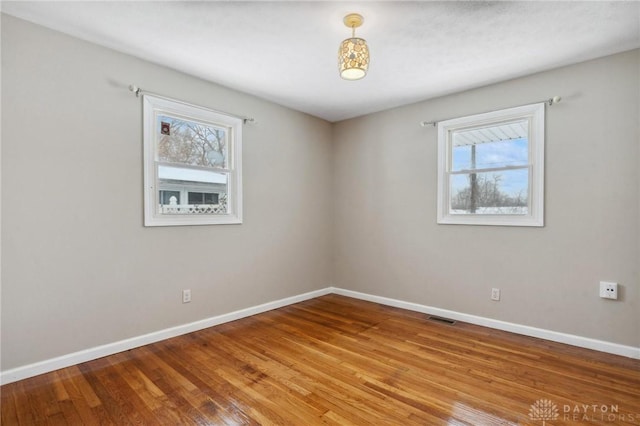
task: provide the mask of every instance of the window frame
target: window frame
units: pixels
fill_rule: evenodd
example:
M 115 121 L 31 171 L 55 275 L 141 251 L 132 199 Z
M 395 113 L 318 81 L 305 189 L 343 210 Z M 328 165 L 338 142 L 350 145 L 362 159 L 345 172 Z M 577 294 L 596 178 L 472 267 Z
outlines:
M 156 95 L 143 94 L 143 144 L 144 166 L 144 227 L 159 226 L 242 224 L 242 133 L 243 119 L 219 112 L 211 109 Z M 222 172 L 227 175 L 227 214 L 162 214 L 159 210 L 159 191 L 168 189 L 160 186 L 158 176 L 158 166 L 168 164 L 158 160 L 158 140 L 156 120 L 159 115 L 166 115 L 182 119 L 208 124 L 225 129 L 228 134 L 227 169 L 184 165 L 188 168 L 196 168 Z
M 545 103 L 532 104 L 446 120 L 437 123 L 438 154 L 437 195 L 437 224 L 445 224 L 512 226 L 521 226 L 540 227 L 544 226 L 544 156 L 545 134 Z M 453 139 L 451 136 L 454 131 L 485 127 L 493 124 L 498 125 L 505 122 L 514 121 L 520 119 L 527 119 L 529 124 L 528 139 L 528 166 L 529 170 L 528 187 L 528 214 L 482 214 L 478 213 L 456 214 L 451 214 L 451 188 Z

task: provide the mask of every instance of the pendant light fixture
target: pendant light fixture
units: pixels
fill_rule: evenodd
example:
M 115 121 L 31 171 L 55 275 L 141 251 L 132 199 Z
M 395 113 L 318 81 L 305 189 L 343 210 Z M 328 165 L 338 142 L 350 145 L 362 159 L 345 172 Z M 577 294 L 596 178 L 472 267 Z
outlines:
M 355 28 L 360 27 L 363 22 L 363 18 L 360 14 L 352 13 L 345 16 L 343 21 L 346 26 L 352 29 L 352 36 L 344 40 L 340 45 L 338 54 L 339 62 L 339 71 L 342 78 L 348 80 L 357 80 L 362 78 L 366 75 L 370 61 L 369 54 L 369 50 L 365 39 L 355 37 Z

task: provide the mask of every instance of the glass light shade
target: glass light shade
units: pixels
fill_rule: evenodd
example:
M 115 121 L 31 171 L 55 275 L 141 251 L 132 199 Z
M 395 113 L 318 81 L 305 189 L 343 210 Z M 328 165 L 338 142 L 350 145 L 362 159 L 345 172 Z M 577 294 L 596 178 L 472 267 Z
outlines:
M 352 80 L 357 80 L 363 78 L 367 72 L 369 64 L 369 50 L 365 39 L 353 37 L 345 39 L 341 44 L 338 51 L 339 60 L 339 67 L 340 75 L 343 79 Z

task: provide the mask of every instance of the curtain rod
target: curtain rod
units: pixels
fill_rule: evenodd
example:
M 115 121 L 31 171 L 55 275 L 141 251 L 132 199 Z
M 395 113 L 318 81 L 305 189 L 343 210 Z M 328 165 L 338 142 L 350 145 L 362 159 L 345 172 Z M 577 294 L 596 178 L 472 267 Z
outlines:
M 535 103 L 543 103 L 547 104 L 551 106 L 560 102 L 562 98 L 561 97 L 557 95 L 553 97 L 548 99 L 536 102 L 532 102 L 532 104 Z M 431 126 L 435 127 L 438 123 L 442 121 L 447 121 L 444 119 L 440 120 L 430 121 L 422 121 L 419 123 L 421 127 L 426 127 L 431 125 Z M 489 111 L 492 112 L 494 111 Z
M 131 84 L 128 88 L 137 98 L 142 94 L 148 94 L 154 96 L 160 97 L 165 99 L 174 100 L 174 99 L 155 93 L 148 91 L 144 90 L 137 85 Z M 256 121 L 253 117 L 241 116 L 211 109 L 212 108 L 205 108 L 213 111 L 217 113 L 241 119 L 244 124 L 249 123 L 256 123 Z M 187 102 L 177 101 L 184 104 L 188 104 Z

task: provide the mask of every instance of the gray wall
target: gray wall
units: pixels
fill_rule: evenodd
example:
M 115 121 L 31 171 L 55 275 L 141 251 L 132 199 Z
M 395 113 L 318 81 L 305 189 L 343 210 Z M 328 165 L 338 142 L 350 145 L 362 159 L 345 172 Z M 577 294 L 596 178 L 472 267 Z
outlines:
M 349 289 L 466 313 L 629 345 L 640 346 L 639 272 L 639 205 L 640 161 L 639 146 L 640 52 L 633 51 L 338 123 L 334 129 L 334 169 L 336 186 L 334 203 L 335 269 L 334 285 Z M 542 228 L 487 227 L 436 224 L 436 129 L 419 127 L 420 120 L 444 119 L 533 102 L 561 94 L 563 102 L 546 110 L 546 226 Z M 602 300 L 598 297 L 599 280 L 619 281 L 621 301 Z M 490 301 L 490 287 L 502 288 L 502 301 Z
M 2 20 L 2 314 L 1 318 L 3 370 L 318 289 L 331 285 L 330 241 L 331 125 L 325 121 L 237 92 L 3 15 Z M 125 88 L 131 83 L 176 98 L 228 112 L 253 116 L 259 124 L 244 126 L 244 225 L 143 228 L 141 101 Z M 181 304 L 181 289 L 191 288 L 193 300 L 190 304 Z

